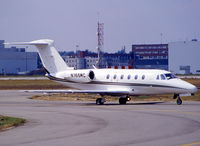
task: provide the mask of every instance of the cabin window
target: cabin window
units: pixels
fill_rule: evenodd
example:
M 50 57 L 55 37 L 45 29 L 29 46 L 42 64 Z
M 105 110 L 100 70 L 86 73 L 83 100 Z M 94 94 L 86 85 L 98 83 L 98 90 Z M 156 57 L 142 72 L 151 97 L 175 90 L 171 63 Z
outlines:
M 159 80 L 159 75 L 157 75 L 156 79 Z
M 143 81 L 145 79 L 145 75 L 143 75 L 142 78 Z
M 161 79 L 161 80 L 165 80 L 166 79 L 164 75 L 162 74 L 160 75 Z
M 138 78 L 138 75 L 135 75 L 135 80 L 139 79 Z
M 116 79 L 117 77 L 117 75 L 115 75 L 114 74 L 113 79 Z
M 109 73 L 106 77 L 106 79 L 109 79 L 110 77 Z
M 177 78 L 175 75 L 168 73 L 169 74 L 165 74 L 165 75 L 168 80 L 171 79 Z
M 127 79 L 129 80 L 131 77 L 131 75 L 128 75 Z
M 121 75 L 120 79 L 123 79 L 124 77 L 124 75 Z

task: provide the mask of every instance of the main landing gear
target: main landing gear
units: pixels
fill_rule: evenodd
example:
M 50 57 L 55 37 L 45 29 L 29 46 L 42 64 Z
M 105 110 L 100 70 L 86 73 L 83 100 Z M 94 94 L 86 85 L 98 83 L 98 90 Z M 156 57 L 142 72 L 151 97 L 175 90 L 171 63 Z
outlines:
M 174 94 L 173 100 L 174 99 L 178 98 L 177 99 L 177 102 L 176 100 L 177 105 L 181 105 L 182 103 L 182 101 L 179 95 L 180 94 Z
M 126 104 L 126 102 L 131 100 L 132 99 L 128 96 L 124 97 L 120 97 L 119 100 L 119 104 Z
M 126 104 L 128 100 L 129 101 L 132 99 L 128 96 L 124 96 L 126 97 L 120 97 L 119 100 L 119 104 Z M 99 105 L 103 105 L 105 101 L 104 95 L 101 95 L 102 98 L 97 98 L 96 100 L 96 104 Z
M 97 98 L 96 100 L 96 104 L 99 105 L 103 105 L 105 101 L 104 95 L 100 95 L 103 97 L 101 98 Z

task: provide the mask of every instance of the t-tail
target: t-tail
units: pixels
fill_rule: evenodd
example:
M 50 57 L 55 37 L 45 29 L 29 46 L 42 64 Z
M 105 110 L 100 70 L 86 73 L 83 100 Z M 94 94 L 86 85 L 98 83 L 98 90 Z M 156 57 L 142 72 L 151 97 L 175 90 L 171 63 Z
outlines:
M 66 71 L 64 70 L 74 69 L 72 68 L 67 66 L 67 65 L 62 58 L 54 46 L 54 42 L 53 40 L 45 39 L 40 39 L 42 40 L 37 40 L 29 42 L 22 42 L 10 43 L 6 43 L 4 44 L 13 45 L 33 45 L 37 47 L 39 54 L 40 57 L 43 65 L 48 73 L 55 74 L 59 72 Z

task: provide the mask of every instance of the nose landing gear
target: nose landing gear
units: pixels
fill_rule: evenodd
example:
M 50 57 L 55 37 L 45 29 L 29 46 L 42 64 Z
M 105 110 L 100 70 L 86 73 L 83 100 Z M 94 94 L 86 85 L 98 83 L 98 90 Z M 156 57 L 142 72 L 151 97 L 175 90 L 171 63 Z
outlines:
M 180 94 L 174 94 L 173 100 L 174 99 L 178 98 L 177 99 L 177 102 L 176 100 L 177 105 L 181 105 L 182 103 L 182 101 L 179 95 Z
M 181 105 L 182 103 L 182 101 L 180 97 L 179 96 L 176 102 L 177 102 L 177 105 Z

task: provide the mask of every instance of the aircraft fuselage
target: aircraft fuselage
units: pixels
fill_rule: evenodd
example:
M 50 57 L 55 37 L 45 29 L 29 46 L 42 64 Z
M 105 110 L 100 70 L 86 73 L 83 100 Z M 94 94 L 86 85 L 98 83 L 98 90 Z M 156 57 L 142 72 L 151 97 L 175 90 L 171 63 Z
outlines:
M 161 94 L 166 94 L 170 93 L 175 94 L 192 94 L 196 92 L 197 88 L 193 85 L 178 78 L 177 78 L 168 71 L 160 70 L 148 69 L 150 70 L 142 69 L 87 69 L 83 70 L 77 70 L 65 71 L 52 75 L 48 74 L 47 77 L 60 83 L 66 86 L 82 90 L 92 89 L 93 90 L 125 90 L 129 92 L 129 95 L 140 95 Z

